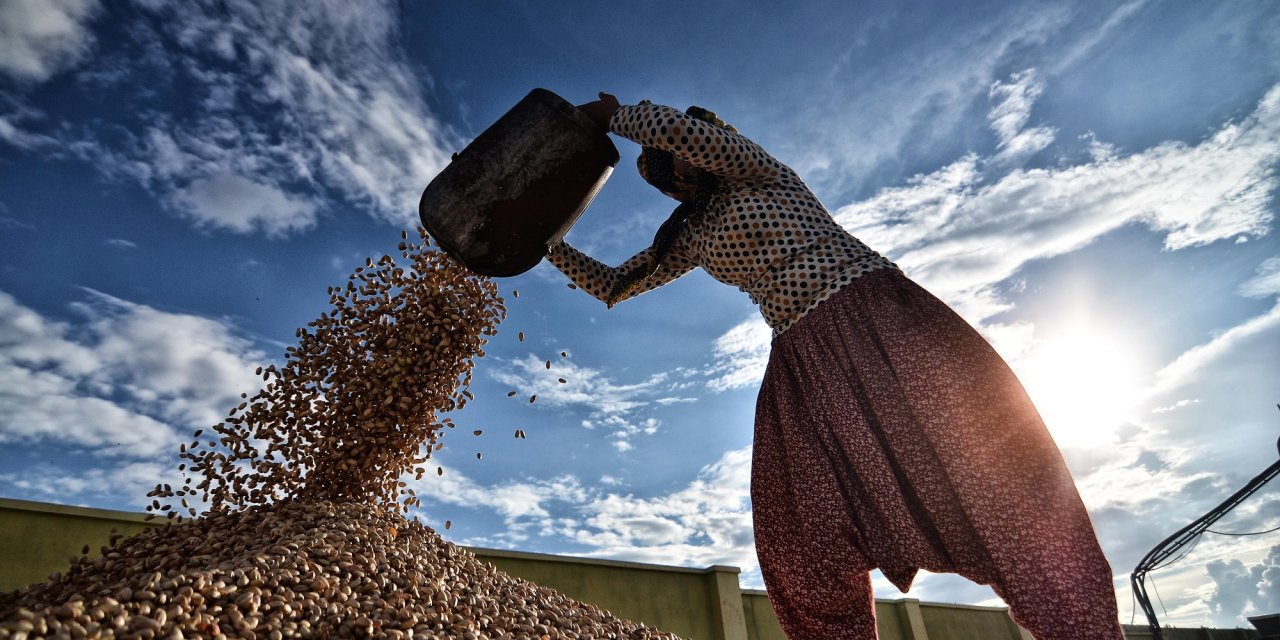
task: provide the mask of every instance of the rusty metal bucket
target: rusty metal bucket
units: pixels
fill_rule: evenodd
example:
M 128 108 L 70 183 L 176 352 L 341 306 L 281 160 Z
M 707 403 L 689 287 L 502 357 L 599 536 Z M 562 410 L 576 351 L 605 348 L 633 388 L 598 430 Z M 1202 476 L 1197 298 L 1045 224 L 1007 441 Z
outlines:
M 545 255 L 548 247 L 559 241 L 595 197 L 619 160 L 619 153 L 604 130 L 564 99 L 546 89 L 535 89 L 459 153 L 424 190 L 419 207 L 421 222 L 442 249 L 474 271 L 487 276 L 514 276 L 533 268 Z

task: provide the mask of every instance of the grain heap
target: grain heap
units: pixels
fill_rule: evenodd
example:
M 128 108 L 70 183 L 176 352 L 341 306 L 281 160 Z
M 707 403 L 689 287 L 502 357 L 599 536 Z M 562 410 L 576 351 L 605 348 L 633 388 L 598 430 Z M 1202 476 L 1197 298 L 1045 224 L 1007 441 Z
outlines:
M 292 637 L 487 638 L 673 638 L 528 582 L 510 577 L 441 538 L 421 523 L 407 521 L 393 510 L 373 509 L 354 503 L 285 501 L 266 507 L 214 512 L 205 517 L 129 538 L 95 560 L 77 562 L 67 574 L 19 594 L 10 604 L 0 603 L 0 636 L 93 636 L 273 638 Z
M 180 471 L 191 474 L 181 487 L 157 486 L 150 509 L 180 522 L 111 543 L 99 556 L 76 558 L 68 571 L 26 589 L 0 595 L 0 639 L 36 637 L 247 638 L 320 637 L 455 638 L 675 638 L 496 570 L 402 513 L 420 502 L 399 478 L 411 471 L 420 476 L 449 421 L 438 414 L 464 406 L 473 363 L 506 312 L 493 284 L 430 247 L 421 229 L 422 241 L 399 245 L 408 269 L 387 255 L 356 270 L 344 288 L 330 290 L 333 309 L 298 332 L 299 345 L 288 349 L 286 365 L 260 371 L 267 386 L 211 429 L 218 436 L 182 446 Z M 210 507 L 200 519 L 180 519 L 175 501 L 192 517 L 198 513 L 193 501 Z

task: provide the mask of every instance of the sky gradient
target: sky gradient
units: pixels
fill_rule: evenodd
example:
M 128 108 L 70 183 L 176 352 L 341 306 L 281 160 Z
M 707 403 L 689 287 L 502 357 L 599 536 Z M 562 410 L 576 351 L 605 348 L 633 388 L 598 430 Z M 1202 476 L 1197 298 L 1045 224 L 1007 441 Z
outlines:
M 139 511 L 150 486 L 176 477 L 177 445 L 257 389 L 254 367 L 280 361 L 296 330 L 327 309 L 326 287 L 340 283 L 365 257 L 393 253 L 401 230 L 416 225 L 418 195 L 451 156 L 536 86 L 581 104 L 608 90 L 623 101 L 706 106 L 799 172 L 843 225 L 948 303 L 985 334 L 1019 374 L 1063 451 L 1113 567 L 1122 619 L 1131 621 L 1128 573 L 1148 549 L 1222 500 L 1276 459 L 1280 410 L 1280 249 L 1276 229 L 1280 128 L 1280 10 L 1269 0 L 1084 2 L 649 3 L 633 6 L 581 2 L 527 3 L 195 1 L 176 6 L 156 0 L 6 0 L 0 3 L 0 496 Z M 746 296 L 698 272 L 608 311 L 545 263 L 501 284 L 512 312 L 476 372 L 475 401 L 457 415 L 440 456 L 445 472 L 418 482 L 423 518 L 457 543 L 691 566 L 739 565 L 744 587 L 762 586 L 752 547 L 749 470 L 754 402 L 770 334 Z M 1178 565 L 1154 573 L 1163 621 L 1188 626 L 1248 626 L 1243 616 L 1280 611 L 1280 533 L 1248 537 L 1208 535 Z M 646 246 L 673 205 L 634 175 L 635 145 L 617 137 L 619 168 L 567 239 L 594 257 L 615 265 Z M 1251 533 L 1280 526 L 1280 487 L 1269 486 L 1213 529 Z M 996 605 L 991 590 L 951 576 L 921 575 L 909 596 L 936 601 Z M 877 596 L 901 595 L 877 574 Z

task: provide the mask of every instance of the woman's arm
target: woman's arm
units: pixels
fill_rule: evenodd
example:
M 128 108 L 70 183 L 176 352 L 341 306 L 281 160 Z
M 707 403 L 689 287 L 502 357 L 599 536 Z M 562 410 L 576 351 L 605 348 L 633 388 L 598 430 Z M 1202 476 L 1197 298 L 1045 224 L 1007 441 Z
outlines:
M 640 252 L 617 267 L 610 267 L 588 256 L 562 241 L 550 249 L 548 260 L 586 293 L 606 303 L 610 294 L 621 277 L 637 266 L 644 264 L 653 253 L 652 247 Z M 643 281 L 639 287 L 614 303 L 631 298 L 677 279 L 699 265 L 689 257 L 683 246 L 685 237 L 681 237 L 653 275 Z
M 772 157 L 757 144 L 739 134 L 724 130 L 670 107 L 653 104 L 618 106 L 610 121 L 610 130 L 643 146 L 659 148 L 668 151 L 698 167 L 720 176 L 730 178 L 741 178 L 755 176 L 776 177 L 787 168 Z

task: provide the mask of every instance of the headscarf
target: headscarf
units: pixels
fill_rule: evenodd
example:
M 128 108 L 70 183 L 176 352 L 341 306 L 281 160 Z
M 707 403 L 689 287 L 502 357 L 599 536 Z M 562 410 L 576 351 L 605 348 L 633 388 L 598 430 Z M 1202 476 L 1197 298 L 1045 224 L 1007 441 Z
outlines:
M 674 169 L 674 157 L 671 152 L 652 147 L 644 147 L 637 161 L 637 169 L 645 180 L 663 192 L 676 193 L 692 188 L 695 192 L 690 201 L 681 203 L 662 224 L 654 237 L 649 258 L 622 275 L 609 293 L 605 303 L 611 308 L 619 301 L 635 293 L 658 269 L 668 256 L 679 236 L 687 226 L 701 223 L 719 184 L 719 178 L 711 172 L 695 167 L 684 175 L 677 175 Z M 714 113 L 693 105 L 686 111 L 688 115 L 735 134 L 737 130 L 724 123 Z

